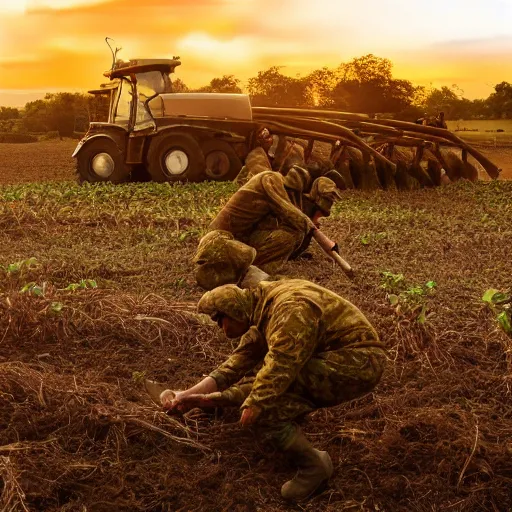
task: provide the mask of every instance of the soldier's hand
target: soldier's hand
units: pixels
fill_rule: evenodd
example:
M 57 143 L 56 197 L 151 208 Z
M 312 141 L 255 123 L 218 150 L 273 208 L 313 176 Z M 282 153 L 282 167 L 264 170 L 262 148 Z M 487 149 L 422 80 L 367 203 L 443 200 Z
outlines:
M 199 408 L 214 407 L 215 403 L 205 394 L 201 394 L 181 395 L 178 394 L 175 399 L 170 402 L 166 408 L 162 399 L 162 403 L 167 410 L 172 411 L 178 411 L 183 413 L 195 408 Z
M 241 416 L 240 422 L 243 427 L 247 427 L 253 424 L 261 413 L 261 409 L 255 406 L 251 406 L 244 409 Z

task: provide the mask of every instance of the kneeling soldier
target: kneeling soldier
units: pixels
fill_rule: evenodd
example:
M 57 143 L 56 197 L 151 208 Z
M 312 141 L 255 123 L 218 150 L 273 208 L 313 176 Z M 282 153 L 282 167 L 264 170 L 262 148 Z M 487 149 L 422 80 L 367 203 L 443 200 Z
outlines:
M 160 388 L 156 398 L 167 410 L 184 412 L 196 407 L 238 406 L 242 409 L 241 426 L 254 426 L 259 434 L 290 455 L 299 468 L 297 476 L 283 485 L 281 492 L 285 499 L 296 501 L 304 500 L 330 478 L 333 472 L 332 462 L 327 452 L 314 449 L 294 422 L 317 408 L 333 406 L 359 397 L 373 390 L 380 379 L 385 366 L 386 354 L 375 330 L 357 307 L 329 290 L 305 280 L 284 280 L 276 282 L 262 282 L 254 288 L 242 290 L 235 285 L 224 285 L 204 294 L 198 305 L 199 313 L 208 314 L 224 331 L 228 338 L 241 337 L 239 345 L 228 359 L 198 384 L 184 391 L 176 392 Z

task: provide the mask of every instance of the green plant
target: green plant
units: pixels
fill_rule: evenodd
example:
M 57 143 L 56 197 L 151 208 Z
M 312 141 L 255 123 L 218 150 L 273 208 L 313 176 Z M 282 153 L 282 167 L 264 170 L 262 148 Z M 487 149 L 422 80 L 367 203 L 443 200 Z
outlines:
M 141 385 L 144 381 L 146 377 L 146 372 L 144 371 L 133 371 L 132 374 L 132 378 L 133 382 L 137 384 L 137 385 Z
M 21 274 L 23 270 L 35 268 L 38 264 L 37 258 L 32 257 L 25 260 L 23 260 L 13 263 L 9 264 L 5 267 L 3 267 L 7 274 L 14 274 L 19 273 Z
M 403 274 L 395 274 L 385 271 L 380 274 L 382 279 L 381 287 L 387 291 L 387 297 L 391 305 L 394 306 L 397 312 L 402 311 L 413 315 L 418 323 L 423 324 L 426 322 L 428 309 L 425 299 L 434 290 L 437 285 L 435 281 L 430 280 L 422 285 L 409 285 L 406 280 Z
M 482 299 L 489 307 L 496 316 L 496 320 L 505 333 L 511 337 L 512 337 L 512 290 L 506 293 L 501 292 L 495 289 L 488 289 L 483 295 Z
M 90 288 L 97 288 L 97 284 L 95 280 L 87 279 L 83 279 L 78 283 L 72 283 L 67 286 L 64 290 L 68 290 L 73 291 Z
M 370 243 L 378 242 L 378 241 L 387 237 L 387 233 L 385 232 L 379 232 L 377 233 L 366 233 L 362 235 L 361 234 L 360 240 L 363 245 L 370 245 Z
M 23 286 L 21 290 L 20 289 L 20 293 L 27 293 L 31 295 L 39 297 L 43 297 L 45 293 L 45 284 L 44 282 L 42 286 L 37 285 L 35 282 L 30 282 Z
M 64 306 L 62 303 L 58 302 L 52 302 L 49 307 L 48 310 L 50 312 L 54 314 L 59 314 L 62 310 Z

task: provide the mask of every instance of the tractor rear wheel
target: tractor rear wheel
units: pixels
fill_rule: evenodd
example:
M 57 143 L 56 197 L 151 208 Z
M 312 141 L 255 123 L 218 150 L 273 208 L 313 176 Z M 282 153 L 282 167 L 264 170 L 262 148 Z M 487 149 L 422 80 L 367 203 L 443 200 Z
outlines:
M 221 140 L 206 140 L 201 146 L 205 159 L 205 173 L 207 178 L 216 181 L 230 181 L 236 178 L 242 167 L 242 162 L 230 144 Z
M 152 180 L 158 182 L 177 182 L 181 181 L 198 182 L 205 179 L 205 162 L 203 153 L 199 145 L 194 138 L 187 134 L 163 134 L 156 137 L 151 141 L 147 158 L 147 169 Z
M 122 183 L 128 181 L 130 177 L 130 167 L 125 163 L 123 153 L 114 141 L 108 138 L 102 137 L 86 142 L 84 146 L 76 156 L 77 161 L 76 166 L 77 175 L 80 183 L 89 182 L 103 182 Z

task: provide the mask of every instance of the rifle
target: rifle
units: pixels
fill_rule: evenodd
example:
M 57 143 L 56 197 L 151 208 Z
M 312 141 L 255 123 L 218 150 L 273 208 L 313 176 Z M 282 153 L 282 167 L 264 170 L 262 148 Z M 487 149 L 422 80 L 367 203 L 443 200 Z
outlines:
M 354 272 L 350 264 L 341 257 L 336 250 L 338 248 L 336 243 L 333 242 L 316 227 L 313 232 L 313 236 L 319 245 L 327 255 L 337 263 L 342 269 L 347 276 L 351 279 L 354 277 Z

